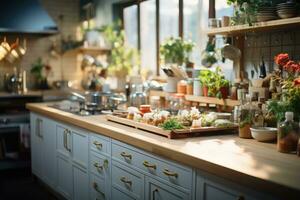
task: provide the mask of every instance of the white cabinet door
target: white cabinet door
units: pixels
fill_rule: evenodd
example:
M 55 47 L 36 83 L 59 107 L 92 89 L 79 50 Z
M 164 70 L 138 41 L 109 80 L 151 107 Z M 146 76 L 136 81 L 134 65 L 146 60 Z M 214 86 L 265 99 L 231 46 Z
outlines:
M 89 196 L 89 186 L 88 175 L 87 171 L 81 169 L 76 167 L 77 166 L 73 166 L 73 191 L 74 191 L 73 195 L 73 199 L 76 200 L 88 200 Z
M 70 137 L 67 137 L 67 145 L 69 145 L 68 149 L 72 149 L 72 163 L 86 170 L 88 169 L 88 134 L 81 131 L 72 129 L 71 132 L 71 136 L 70 133 L 68 136 Z
M 190 199 L 189 195 L 180 191 L 179 190 L 169 186 L 149 177 L 146 177 L 146 191 L 145 189 L 146 195 L 146 200 L 186 200 Z
M 57 153 L 67 158 L 69 158 L 70 157 L 71 149 L 70 150 L 71 144 L 67 142 L 71 140 L 70 139 L 71 130 L 67 127 L 63 125 L 59 124 L 57 124 L 56 129 L 56 147 Z
M 42 144 L 43 140 L 42 132 L 43 130 L 43 121 L 41 117 L 33 113 L 30 114 L 31 132 L 31 155 L 32 169 L 32 173 L 39 177 L 39 178 L 43 178 L 43 166 L 42 168 L 43 162 L 43 152 L 42 154 L 43 146 Z
M 43 128 L 42 135 L 43 139 L 42 150 L 42 155 L 43 161 L 42 159 L 43 176 L 44 180 L 47 184 L 53 188 L 55 187 L 57 181 L 56 180 L 56 171 L 57 167 L 56 160 L 56 122 L 47 118 L 43 118 Z
M 57 156 L 57 189 L 59 193 L 63 195 L 66 199 L 70 199 L 72 198 L 73 188 L 72 165 L 71 160 L 62 156 Z

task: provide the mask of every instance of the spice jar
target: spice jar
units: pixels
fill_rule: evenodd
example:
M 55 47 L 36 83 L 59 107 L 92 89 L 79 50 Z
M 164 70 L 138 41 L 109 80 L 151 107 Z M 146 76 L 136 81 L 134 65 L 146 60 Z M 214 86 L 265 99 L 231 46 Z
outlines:
M 182 80 L 178 82 L 177 85 L 177 93 L 184 94 L 188 93 L 187 92 L 187 82 L 183 80 Z
M 149 105 L 140 105 L 140 112 L 143 114 L 152 112 L 151 111 L 151 106 Z
M 294 112 L 286 112 L 285 115 L 285 121 L 280 123 L 278 128 L 278 132 L 277 149 L 279 152 L 288 153 L 294 152 L 298 149 L 297 148 L 299 137 L 298 133 L 299 127 L 299 125 L 293 121 L 294 114 L 292 113 Z
M 191 95 L 193 95 L 193 79 L 189 78 L 187 81 L 187 89 L 186 94 Z

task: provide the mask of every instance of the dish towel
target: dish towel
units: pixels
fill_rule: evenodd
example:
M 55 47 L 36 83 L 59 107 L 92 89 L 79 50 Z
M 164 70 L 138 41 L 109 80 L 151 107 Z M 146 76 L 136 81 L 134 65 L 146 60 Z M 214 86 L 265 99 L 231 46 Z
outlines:
M 24 145 L 23 146 L 27 149 L 30 148 L 30 124 L 21 124 L 19 125 L 20 133 L 20 143 Z

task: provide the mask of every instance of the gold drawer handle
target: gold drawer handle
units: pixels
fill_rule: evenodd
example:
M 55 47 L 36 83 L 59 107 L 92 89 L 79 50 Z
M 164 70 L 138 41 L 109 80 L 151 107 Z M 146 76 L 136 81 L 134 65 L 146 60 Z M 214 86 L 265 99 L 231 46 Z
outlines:
M 120 155 L 125 158 L 127 158 L 131 160 L 132 159 L 132 155 L 128 154 L 125 152 L 121 152 L 121 154 Z
M 155 164 L 150 164 L 148 161 L 144 161 L 143 164 L 145 167 L 150 168 L 156 169 L 157 168 Z
M 103 170 L 103 166 L 102 166 L 98 163 L 95 162 L 94 165 L 95 169 L 96 167 L 98 171 L 101 170 L 102 171 Z
M 178 174 L 174 172 L 169 171 L 168 169 L 164 169 L 163 173 L 167 176 L 169 176 L 177 178 L 178 176 Z
M 131 186 L 132 185 L 132 181 L 129 180 L 125 177 L 121 177 L 120 180 L 125 184 L 127 184 Z
M 98 172 L 100 169 L 101 171 L 105 168 L 108 168 L 108 161 L 106 158 L 103 162 L 103 163 L 102 167 L 99 163 L 96 162 L 94 163 L 94 167 L 97 168 Z
M 101 145 L 103 144 L 97 141 L 94 141 L 93 144 L 97 147 L 95 148 L 101 149 L 103 145 Z
M 97 183 L 95 182 L 93 182 L 93 188 L 99 193 L 104 196 L 106 195 L 101 191 L 100 191 Z

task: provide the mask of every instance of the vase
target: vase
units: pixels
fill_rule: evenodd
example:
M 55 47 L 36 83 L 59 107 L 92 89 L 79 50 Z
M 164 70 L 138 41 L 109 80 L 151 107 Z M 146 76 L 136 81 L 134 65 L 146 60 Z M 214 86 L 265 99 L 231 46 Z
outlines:
M 202 91 L 203 95 L 203 96 L 207 97 L 208 95 L 208 87 L 207 86 L 203 86 L 202 89 L 203 93 Z

